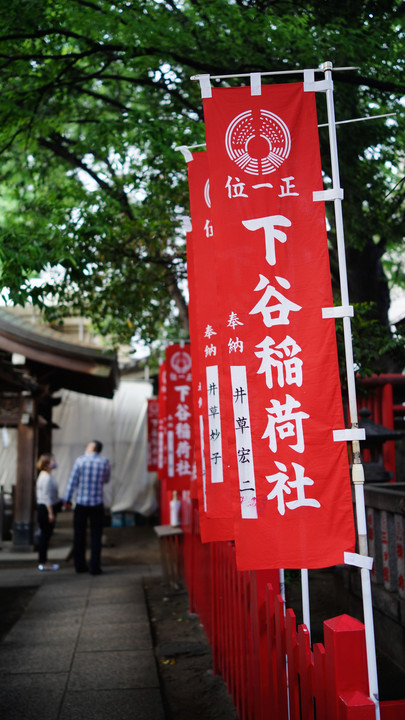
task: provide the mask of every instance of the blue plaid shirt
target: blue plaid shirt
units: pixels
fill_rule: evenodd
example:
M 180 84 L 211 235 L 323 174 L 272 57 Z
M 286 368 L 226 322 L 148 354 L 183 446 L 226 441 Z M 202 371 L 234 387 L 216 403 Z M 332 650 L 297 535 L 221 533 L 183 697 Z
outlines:
M 103 503 L 103 485 L 109 482 L 110 478 L 110 464 L 107 458 L 103 457 L 96 453 L 80 456 L 75 462 L 70 475 L 64 497 L 64 502 L 71 502 L 73 495 L 77 489 L 76 503 L 81 505 L 92 506 L 98 505 Z

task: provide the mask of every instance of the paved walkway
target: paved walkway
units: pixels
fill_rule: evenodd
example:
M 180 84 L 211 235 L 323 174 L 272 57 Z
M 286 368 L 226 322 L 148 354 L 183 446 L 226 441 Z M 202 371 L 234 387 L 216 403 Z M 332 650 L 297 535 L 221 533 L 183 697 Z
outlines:
M 144 593 L 144 576 L 160 573 L 160 565 L 108 564 L 100 577 L 74 573 L 71 562 L 62 562 L 60 571 L 41 573 L 36 569 L 35 556 L 31 567 L 27 567 L 28 555 L 9 553 L 3 549 L 0 553 L 0 593 L 3 587 L 39 587 L 26 610 L 0 644 L 0 717 L 4 720 L 151 720 L 164 720 L 165 716 L 158 678 Z M 68 550 L 60 547 L 50 552 L 50 559 L 56 560 Z

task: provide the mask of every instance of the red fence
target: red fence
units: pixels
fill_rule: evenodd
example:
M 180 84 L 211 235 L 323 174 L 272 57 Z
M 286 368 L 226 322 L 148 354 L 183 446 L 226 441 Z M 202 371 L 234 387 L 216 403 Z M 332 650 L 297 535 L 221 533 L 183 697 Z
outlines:
M 189 500 L 183 507 L 184 553 L 184 575 L 190 598 L 190 611 L 198 613 L 212 648 L 214 673 L 221 675 L 225 681 L 241 720 L 373 720 L 376 716 L 374 703 L 368 698 L 368 687 L 364 624 L 346 614 L 324 621 L 324 644 L 316 643 L 311 650 L 309 633 L 305 625 L 297 627 L 294 612 L 290 609 L 285 610 L 279 591 L 278 571 L 239 572 L 236 568 L 234 545 L 229 542 L 202 544 L 199 535 L 198 510 Z M 380 702 L 381 720 L 405 720 L 405 700 Z

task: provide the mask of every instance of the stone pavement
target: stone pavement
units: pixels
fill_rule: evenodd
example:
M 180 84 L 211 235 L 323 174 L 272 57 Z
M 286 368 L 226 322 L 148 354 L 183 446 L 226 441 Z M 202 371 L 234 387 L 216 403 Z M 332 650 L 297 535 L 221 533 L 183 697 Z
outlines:
M 117 564 L 113 564 L 115 555 L 110 549 L 102 576 L 76 574 L 66 554 L 67 548 L 59 545 L 49 555 L 54 562 L 62 554 L 61 570 L 55 572 L 39 572 L 36 567 L 36 555 L 31 559 L 28 554 L 8 552 L 4 547 L 0 552 L 0 588 L 38 588 L 28 607 L 0 644 L 0 717 L 4 720 L 134 720 L 164 720 L 165 714 L 160 689 L 144 592 L 144 577 L 161 573 L 160 566 L 128 562 L 128 554 L 117 548 Z M 131 552 L 136 556 L 136 545 Z

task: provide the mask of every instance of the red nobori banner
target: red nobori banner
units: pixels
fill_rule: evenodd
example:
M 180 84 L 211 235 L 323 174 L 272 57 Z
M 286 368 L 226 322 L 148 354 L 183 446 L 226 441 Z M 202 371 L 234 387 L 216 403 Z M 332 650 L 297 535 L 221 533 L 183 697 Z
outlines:
M 220 402 L 218 365 L 220 359 L 216 344 L 216 321 L 219 311 L 216 288 L 214 251 L 215 239 L 211 219 L 208 174 L 208 163 L 206 152 L 193 153 L 188 165 L 191 218 L 193 230 L 187 237 L 187 261 L 190 299 L 189 308 L 191 349 L 193 361 L 194 399 L 197 475 L 201 538 L 203 542 L 229 540 L 234 539 L 233 519 L 231 497 L 231 472 L 229 468 L 224 469 L 226 455 L 223 436 L 224 419 Z
M 193 469 L 193 443 L 194 439 L 193 424 L 191 355 L 189 345 L 171 345 L 166 350 L 167 394 L 167 466 L 168 490 L 189 490 Z
M 213 223 L 215 230 L 215 259 L 221 321 L 219 332 L 222 354 L 219 375 L 221 402 L 227 417 L 233 417 L 228 438 L 238 467 L 239 501 L 235 509 L 237 562 L 240 569 L 291 567 L 323 567 L 343 562 L 343 553 L 354 548 L 354 527 L 346 443 L 334 442 L 333 431 L 344 428 L 334 322 L 323 318 L 322 309 L 333 306 L 323 201 L 314 201 L 313 191 L 323 191 L 314 93 L 305 93 L 302 84 L 263 86 L 261 95 L 252 97 L 250 88 L 214 89 L 211 97 L 204 100 Z
M 189 316 L 190 340 L 190 348 L 192 363 L 193 387 L 193 436 L 194 440 L 193 455 L 193 469 L 190 486 L 190 498 L 198 500 L 200 509 L 203 501 L 203 484 L 205 480 L 204 449 L 203 439 L 201 435 L 200 421 L 199 416 L 201 404 L 201 392 L 200 369 L 198 363 L 198 355 L 195 343 L 193 341 L 193 333 L 192 328 L 194 315 L 195 299 L 194 276 L 190 269 L 193 265 L 192 254 L 192 238 L 190 230 L 186 235 L 187 249 L 187 264 L 189 296 L 188 312 Z
M 159 431 L 158 433 L 159 415 L 159 403 L 158 398 L 148 398 L 147 417 L 147 468 L 148 472 L 156 472 L 158 469 L 158 439 Z
M 158 404 L 159 411 L 158 416 L 158 476 L 160 480 L 166 479 L 167 475 L 167 399 L 167 382 L 166 363 L 164 362 L 159 365 L 159 381 Z

